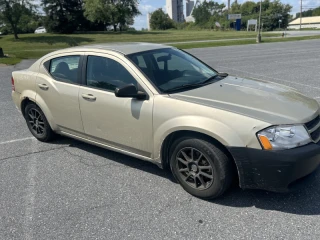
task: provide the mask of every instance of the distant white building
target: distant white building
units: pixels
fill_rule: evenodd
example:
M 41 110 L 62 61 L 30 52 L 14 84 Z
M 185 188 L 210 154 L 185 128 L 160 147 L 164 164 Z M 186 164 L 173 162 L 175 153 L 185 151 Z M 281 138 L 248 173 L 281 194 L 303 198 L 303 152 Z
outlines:
M 186 0 L 186 22 L 195 22 L 195 20 L 193 16 L 192 15 L 194 8 L 202 2 L 199 0 L 192 1 L 188 0 Z
M 176 22 L 184 22 L 184 17 L 183 4 L 183 0 L 166 0 L 166 9 L 167 13 L 172 20 Z
M 150 23 L 151 15 L 150 13 L 147 13 L 147 28 L 149 32 L 151 29 Z
M 316 16 L 314 17 L 302 17 L 301 22 L 301 28 L 313 28 L 320 29 L 320 16 Z M 288 28 L 289 29 L 300 29 L 300 18 L 298 18 L 289 23 Z
M 186 0 L 186 17 L 192 16 L 191 15 L 192 11 L 194 7 L 195 3 L 194 1 Z

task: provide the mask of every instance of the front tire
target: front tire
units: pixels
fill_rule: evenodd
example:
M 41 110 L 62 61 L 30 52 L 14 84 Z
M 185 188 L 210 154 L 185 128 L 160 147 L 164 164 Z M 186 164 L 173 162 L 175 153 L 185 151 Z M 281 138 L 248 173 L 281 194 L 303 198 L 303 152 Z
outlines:
M 24 116 L 26 120 L 27 125 L 32 135 L 40 141 L 44 142 L 48 142 L 52 140 L 53 139 L 55 135 L 50 126 L 44 114 L 40 108 L 35 104 L 33 103 L 29 103 L 25 108 L 24 112 Z
M 172 146 L 170 164 L 171 170 L 174 176 L 183 188 L 189 193 L 197 197 L 205 199 L 211 199 L 216 198 L 224 193 L 231 185 L 234 176 L 232 162 L 226 154 L 219 148 L 213 144 L 205 140 L 196 138 L 184 138 L 182 139 L 178 139 Z

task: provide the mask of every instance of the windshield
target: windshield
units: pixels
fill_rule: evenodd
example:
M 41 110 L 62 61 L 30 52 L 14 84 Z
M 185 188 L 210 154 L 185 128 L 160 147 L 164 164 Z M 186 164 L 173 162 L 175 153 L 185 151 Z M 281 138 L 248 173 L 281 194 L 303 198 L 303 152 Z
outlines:
M 218 74 L 216 72 L 190 55 L 180 50 L 169 48 L 161 49 L 132 54 L 128 56 L 145 74 L 161 92 L 168 92 L 172 89 L 181 89 L 182 91 L 184 86 L 197 85 L 198 87 L 209 79 L 213 78 Z

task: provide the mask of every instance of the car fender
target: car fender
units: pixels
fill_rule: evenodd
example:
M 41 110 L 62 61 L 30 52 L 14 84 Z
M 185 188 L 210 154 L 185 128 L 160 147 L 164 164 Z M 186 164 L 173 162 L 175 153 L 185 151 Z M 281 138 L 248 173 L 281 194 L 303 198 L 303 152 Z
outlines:
M 32 90 L 28 89 L 26 90 L 24 90 L 20 93 L 19 106 L 17 106 L 21 111 L 22 113 L 21 105 L 24 100 L 27 99 L 33 102 L 36 102 L 36 92 Z
M 183 130 L 191 131 L 201 133 L 209 136 L 215 139 L 225 146 L 245 146 L 243 140 L 238 136 L 236 132 L 228 126 L 223 123 L 216 120 L 204 117 L 186 116 L 181 116 L 167 121 L 162 124 L 155 130 L 154 135 L 154 159 L 159 162 L 161 162 L 161 151 L 162 145 L 164 141 L 171 133 Z
M 53 131 L 56 131 L 60 128 L 55 124 L 54 119 L 49 109 L 49 108 L 41 96 L 37 94 L 36 97 L 36 103 L 40 108 L 43 112 L 46 117 L 48 122 L 50 126 Z

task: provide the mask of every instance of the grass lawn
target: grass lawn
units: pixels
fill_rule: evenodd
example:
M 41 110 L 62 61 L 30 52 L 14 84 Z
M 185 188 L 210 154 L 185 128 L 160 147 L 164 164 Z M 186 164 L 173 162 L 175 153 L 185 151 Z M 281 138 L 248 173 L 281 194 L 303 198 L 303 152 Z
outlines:
M 9 65 L 14 65 L 20 62 L 21 60 L 20 58 L 12 57 L 6 57 L 4 58 L 0 58 L 0 64 Z
M 0 63 L 7 64 L 14 64 L 18 62 L 22 59 L 38 58 L 48 53 L 58 49 L 81 45 L 112 42 L 142 42 L 163 43 L 167 43 L 203 40 L 219 40 L 226 39 L 249 38 L 255 37 L 257 33 L 251 32 L 242 32 L 228 31 L 224 32 L 216 31 L 159 31 L 141 32 L 143 31 L 118 33 L 108 32 L 99 32 L 87 34 L 71 34 L 67 35 L 59 34 L 20 34 L 18 40 L 14 40 L 13 35 L 4 36 L 0 36 L 0 45 L 3 49 L 4 53 L 10 56 L 7 58 L 0 58 Z M 271 33 L 265 33 L 269 36 L 279 36 L 279 34 Z
M 21 59 L 26 59 L 39 58 L 44 55 L 55 50 L 74 46 L 90 44 L 113 42 L 141 42 L 164 43 L 171 43 L 170 45 L 183 49 L 225 46 L 235 45 L 254 44 L 256 40 L 252 39 L 241 39 L 242 38 L 256 38 L 256 32 L 240 32 L 230 31 L 226 32 L 204 31 L 162 31 L 140 32 L 142 31 L 118 33 L 108 32 L 100 32 L 84 34 L 71 34 L 67 35 L 59 34 L 19 34 L 20 39 L 15 40 L 12 35 L 4 36 L 0 36 L 0 46 L 8 57 L 4 58 L 0 58 L 0 64 L 5 64 L 12 65 L 21 61 Z M 297 37 L 285 38 L 266 38 L 269 37 L 279 36 L 279 33 L 263 33 L 263 43 L 274 42 L 281 42 L 302 40 L 315 39 L 320 39 L 320 36 Z M 241 40 L 208 42 L 184 43 L 177 43 L 182 42 L 206 40 L 222 40 L 224 39 L 239 39 Z
M 201 48 L 210 47 L 229 46 L 236 45 L 255 44 L 256 44 L 256 40 L 252 39 L 253 40 L 247 40 L 227 41 L 215 42 L 195 43 L 176 44 L 172 44 L 170 45 L 175 46 L 182 49 Z M 305 40 L 320 39 L 320 35 L 315 35 L 317 36 L 294 37 L 280 38 L 262 38 L 262 43 L 281 42 L 296 41 Z

